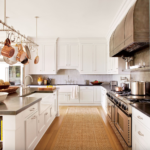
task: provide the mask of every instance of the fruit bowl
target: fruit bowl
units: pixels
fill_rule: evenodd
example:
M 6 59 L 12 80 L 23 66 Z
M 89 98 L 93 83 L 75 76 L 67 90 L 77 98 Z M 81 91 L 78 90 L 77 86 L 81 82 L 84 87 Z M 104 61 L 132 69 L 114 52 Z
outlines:
M 9 88 L 9 85 L 0 85 L 0 89 L 5 89 Z
M 91 82 L 91 84 L 96 85 L 100 85 L 104 82 Z

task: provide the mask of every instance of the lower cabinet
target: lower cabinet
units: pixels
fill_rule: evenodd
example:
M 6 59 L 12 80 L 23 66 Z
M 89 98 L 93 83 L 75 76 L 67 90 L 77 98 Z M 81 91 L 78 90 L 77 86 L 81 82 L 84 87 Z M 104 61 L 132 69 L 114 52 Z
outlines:
M 94 87 L 94 103 L 101 103 L 101 87 L 99 86 L 100 87 L 96 86 L 98 87 Z
M 101 87 L 101 103 L 102 107 L 105 112 L 106 114 L 107 112 L 107 98 L 106 94 L 107 92 L 105 88 Z
M 82 87 L 84 86 L 80 87 L 80 103 L 93 103 L 94 99 L 94 96 L 93 87 L 86 86 Z
M 150 129 L 149 125 L 150 123 L 150 119 L 149 117 L 138 110 L 134 108 L 132 108 L 132 150 L 149 150 L 150 148 L 150 141 L 149 143 L 150 135 Z
M 72 99 L 71 97 L 71 93 L 70 92 L 68 93 L 59 93 L 58 98 L 59 103 L 62 104 L 72 104 L 75 103 L 73 104 L 79 103 L 79 99 Z M 78 95 L 79 97 L 79 94 Z
M 34 148 L 36 140 L 38 136 L 38 112 L 36 112 L 36 113 L 32 115 L 28 118 L 26 119 L 25 124 L 25 129 L 26 141 L 26 145 L 25 143 L 26 147 L 26 150 L 32 150 Z
M 66 103 L 66 105 L 70 104 L 72 105 L 74 104 L 83 105 L 87 104 L 92 105 L 102 105 L 105 111 L 107 111 L 107 98 L 106 96 L 107 90 L 101 86 L 79 86 L 79 88 L 78 99 L 72 99 L 71 96 L 71 92 L 65 92 L 61 90 L 61 87 L 63 90 L 63 86 L 59 86 L 61 93 L 60 91 L 58 94 L 58 101 L 60 105 L 65 105 Z

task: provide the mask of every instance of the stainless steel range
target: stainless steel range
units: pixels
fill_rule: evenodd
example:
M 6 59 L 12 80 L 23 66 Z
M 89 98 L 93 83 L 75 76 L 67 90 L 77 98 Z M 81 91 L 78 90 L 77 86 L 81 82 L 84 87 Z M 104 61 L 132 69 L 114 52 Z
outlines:
M 131 127 L 132 121 L 132 106 L 130 104 L 138 102 L 149 101 L 150 101 L 150 96 L 133 96 L 130 91 L 117 92 L 113 91 L 109 91 L 107 94 L 107 109 L 108 115 L 110 118 L 112 122 L 114 122 L 115 127 L 116 127 L 124 140 L 128 147 L 131 147 L 132 145 L 132 129 L 131 131 L 132 125 Z

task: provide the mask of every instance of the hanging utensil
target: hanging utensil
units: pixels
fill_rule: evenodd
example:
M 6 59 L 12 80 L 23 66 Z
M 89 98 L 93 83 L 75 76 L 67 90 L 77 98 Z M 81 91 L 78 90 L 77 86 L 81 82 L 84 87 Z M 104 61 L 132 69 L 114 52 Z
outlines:
M 2 49 L 1 54 L 6 57 L 10 58 L 14 55 L 15 51 L 13 47 L 12 48 L 11 43 L 9 37 L 9 33 L 8 35 L 8 38 L 6 39 L 4 43 L 4 47 Z
M 27 45 L 24 46 L 24 47 L 27 54 L 27 56 L 30 60 L 31 58 L 31 54 L 29 49 Z
M 38 64 L 39 61 L 38 50 L 37 48 L 37 55 L 34 60 L 34 64 Z

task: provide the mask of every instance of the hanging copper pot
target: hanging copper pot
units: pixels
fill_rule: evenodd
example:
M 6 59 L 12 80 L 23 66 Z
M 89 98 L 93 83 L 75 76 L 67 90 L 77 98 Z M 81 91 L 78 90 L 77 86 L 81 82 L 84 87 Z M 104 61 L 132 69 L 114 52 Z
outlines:
M 2 49 L 1 54 L 6 57 L 10 58 L 14 55 L 15 51 L 13 47 L 12 48 L 11 43 L 9 39 L 10 38 L 7 38 L 4 43 L 4 47 Z

